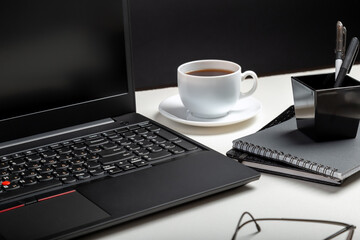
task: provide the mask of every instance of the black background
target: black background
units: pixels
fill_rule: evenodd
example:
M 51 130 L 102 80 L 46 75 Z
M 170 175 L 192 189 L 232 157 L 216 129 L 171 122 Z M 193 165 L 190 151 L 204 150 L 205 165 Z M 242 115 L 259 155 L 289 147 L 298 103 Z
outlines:
M 176 86 L 177 67 L 184 62 L 201 59 L 221 59 L 234 61 L 241 65 L 244 70 L 253 70 L 260 76 L 296 71 L 315 69 L 333 66 L 336 30 L 336 23 L 339 19 L 347 27 L 348 33 L 347 44 L 355 36 L 360 37 L 360 2 L 356 0 L 328 1 L 310 0 L 295 1 L 281 0 L 157 0 L 130 0 L 131 14 L 134 73 L 136 90 L 172 86 Z

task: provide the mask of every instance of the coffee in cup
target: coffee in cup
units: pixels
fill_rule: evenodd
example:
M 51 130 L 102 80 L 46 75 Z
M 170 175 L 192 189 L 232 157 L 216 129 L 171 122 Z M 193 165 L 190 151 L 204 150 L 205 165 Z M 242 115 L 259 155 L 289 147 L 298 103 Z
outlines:
M 247 97 L 254 93 L 257 87 L 257 82 L 258 78 L 255 72 L 249 71 L 241 72 L 241 67 L 237 64 L 229 61 L 219 60 L 199 60 L 186 63 L 178 67 L 178 87 L 181 100 L 184 106 L 190 111 L 193 116 L 203 118 L 218 118 L 227 115 L 240 99 Z M 243 92 L 241 90 L 241 82 L 245 80 L 249 75 L 253 80 L 253 84 L 250 90 Z

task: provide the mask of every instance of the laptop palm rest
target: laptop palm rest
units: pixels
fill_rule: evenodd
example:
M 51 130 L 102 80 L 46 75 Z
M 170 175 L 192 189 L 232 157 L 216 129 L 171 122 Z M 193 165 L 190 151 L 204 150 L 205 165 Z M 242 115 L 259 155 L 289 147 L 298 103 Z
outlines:
M 0 220 L 1 226 L 0 235 L 7 240 L 30 239 L 37 239 L 51 236 L 54 233 L 68 230 L 109 217 L 110 215 L 108 214 L 93 203 L 77 192 L 74 191 L 67 194 L 56 197 L 45 199 L 34 204 L 29 205 L 12 210 L 0 213 Z
M 87 185 L 80 186 L 77 190 L 87 198 L 109 213 L 120 222 L 126 221 L 161 210 L 187 202 L 235 187 L 243 185 L 251 181 L 258 179 L 260 175 L 235 161 L 229 160 L 224 156 L 215 152 L 207 151 L 202 151 L 184 158 L 162 164 L 123 176 Z

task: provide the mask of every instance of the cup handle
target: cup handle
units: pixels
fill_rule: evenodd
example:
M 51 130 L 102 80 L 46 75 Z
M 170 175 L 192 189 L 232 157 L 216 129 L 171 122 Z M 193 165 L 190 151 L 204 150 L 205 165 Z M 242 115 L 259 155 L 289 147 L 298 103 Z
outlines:
M 257 87 L 258 79 L 258 78 L 255 72 L 251 71 L 245 71 L 242 75 L 241 81 L 244 81 L 248 76 L 252 77 L 253 81 L 253 85 L 251 89 L 249 91 L 245 92 L 240 92 L 240 98 L 246 97 L 251 95 L 252 94 L 253 94 Z

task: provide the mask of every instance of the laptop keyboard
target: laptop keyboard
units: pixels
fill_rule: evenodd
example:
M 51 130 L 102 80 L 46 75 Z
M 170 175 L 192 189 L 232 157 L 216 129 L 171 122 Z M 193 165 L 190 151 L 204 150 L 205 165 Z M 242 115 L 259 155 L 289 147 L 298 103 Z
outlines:
M 57 187 L 65 187 L 78 184 L 107 176 L 115 176 L 129 173 L 150 167 L 154 164 L 168 160 L 175 155 L 186 154 L 187 152 L 199 150 L 199 147 L 149 122 L 143 122 L 138 124 L 132 125 L 61 142 L 0 157 L 0 201 L 46 190 L 50 190 Z

